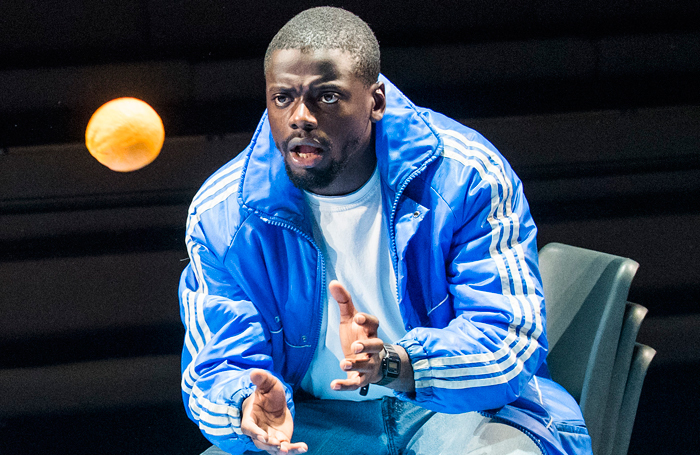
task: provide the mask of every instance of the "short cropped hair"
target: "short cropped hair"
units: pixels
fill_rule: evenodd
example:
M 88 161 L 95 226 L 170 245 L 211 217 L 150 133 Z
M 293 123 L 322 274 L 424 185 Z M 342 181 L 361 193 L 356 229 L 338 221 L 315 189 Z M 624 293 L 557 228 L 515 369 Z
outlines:
M 380 53 L 378 41 L 367 23 L 354 14 L 340 8 L 332 7 L 316 7 L 301 12 L 284 25 L 272 39 L 267 49 L 264 60 L 265 75 L 269 69 L 273 52 L 278 50 L 297 49 L 303 52 L 311 52 L 324 49 L 339 49 L 349 53 L 355 61 L 355 74 L 368 86 L 377 82 L 380 70 Z

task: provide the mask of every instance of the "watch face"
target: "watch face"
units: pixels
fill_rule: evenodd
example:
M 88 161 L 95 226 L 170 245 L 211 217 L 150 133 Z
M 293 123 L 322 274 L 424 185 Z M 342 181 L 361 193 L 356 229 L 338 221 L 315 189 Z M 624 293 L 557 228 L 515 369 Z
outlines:
M 388 363 L 388 371 L 391 373 L 396 373 L 399 367 L 399 362 L 398 362 L 394 360 L 389 360 Z

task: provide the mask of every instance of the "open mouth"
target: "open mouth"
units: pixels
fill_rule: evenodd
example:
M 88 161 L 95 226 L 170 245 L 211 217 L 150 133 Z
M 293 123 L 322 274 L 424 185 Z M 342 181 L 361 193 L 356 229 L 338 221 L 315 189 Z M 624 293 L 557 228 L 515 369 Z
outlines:
M 295 165 L 302 167 L 312 167 L 318 164 L 323 158 L 323 151 L 321 148 L 308 145 L 299 145 L 290 149 L 290 156 Z

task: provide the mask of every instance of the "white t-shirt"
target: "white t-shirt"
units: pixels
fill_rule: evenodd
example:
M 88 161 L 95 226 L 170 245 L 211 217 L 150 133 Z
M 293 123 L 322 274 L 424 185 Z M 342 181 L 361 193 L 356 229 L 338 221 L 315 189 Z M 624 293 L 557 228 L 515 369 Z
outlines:
M 353 193 L 341 196 L 322 196 L 306 192 L 307 206 L 314 219 L 314 237 L 326 260 L 326 284 L 335 278 L 349 291 L 357 311 L 375 315 L 379 320 L 378 336 L 386 343 L 393 343 L 406 334 L 397 301 L 395 274 L 390 249 L 387 222 L 382 209 L 382 198 L 379 174 L 377 168 L 365 185 Z M 325 289 L 326 303 L 319 343 L 309 369 L 301 384 L 302 388 L 318 398 L 360 401 L 393 394 L 390 389 L 373 385 L 365 397 L 360 396 L 358 392 L 343 392 L 330 390 L 331 380 L 347 378 L 346 372 L 340 369 L 339 362 L 344 358 L 339 337 L 339 311 L 337 303 Z

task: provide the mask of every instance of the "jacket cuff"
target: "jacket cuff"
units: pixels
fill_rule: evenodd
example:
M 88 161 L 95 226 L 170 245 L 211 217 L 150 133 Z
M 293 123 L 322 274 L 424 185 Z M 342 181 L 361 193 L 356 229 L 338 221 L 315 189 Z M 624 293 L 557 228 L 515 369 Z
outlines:
M 427 364 L 428 354 L 422 345 L 415 339 L 402 339 L 395 343 L 405 349 L 407 353 L 413 369 L 414 375 L 414 385 L 416 382 L 421 364 Z M 405 392 L 395 392 L 395 396 L 404 401 L 409 401 L 424 408 L 431 409 L 431 402 L 433 399 L 433 392 L 432 387 L 428 387 L 420 388 L 416 387 L 414 392 L 409 393 Z
M 230 398 L 229 405 L 237 409 L 239 418 L 238 425 L 232 422 L 232 425 L 235 433 L 228 438 L 217 440 L 211 440 L 215 445 L 224 451 L 230 454 L 241 454 L 246 451 L 250 450 L 255 451 L 261 451 L 254 444 L 250 437 L 241 433 L 242 405 L 244 400 L 254 393 L 255 387 L 251 381 L 245 386 L 236 390 Z

